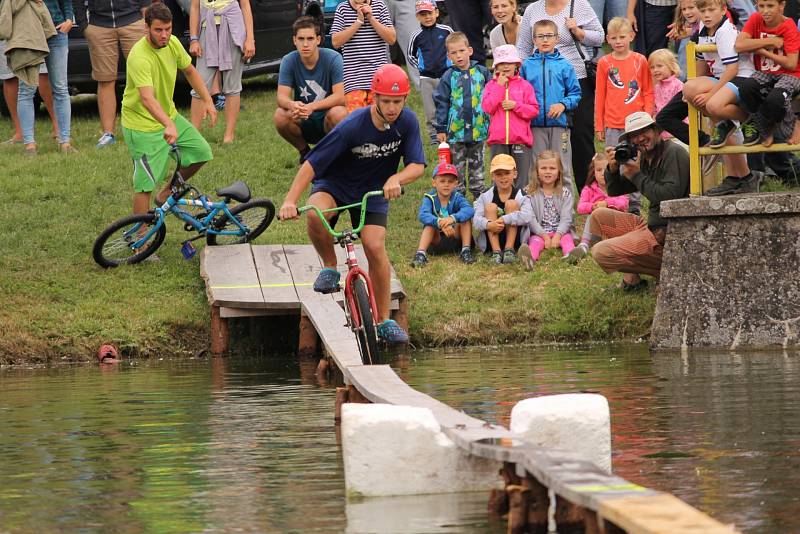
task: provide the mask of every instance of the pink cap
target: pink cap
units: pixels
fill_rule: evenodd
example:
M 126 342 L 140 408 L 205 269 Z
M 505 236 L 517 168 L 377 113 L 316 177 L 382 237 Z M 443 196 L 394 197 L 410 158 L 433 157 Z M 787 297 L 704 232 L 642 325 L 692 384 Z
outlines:
M 425 11 L 432 12 L 436 9 L 435 3 L 430 0 L 417 0 L 415 5 L 416 13 L 425 12 Z
M 520 64 L 522 63 L 517 50 L 514 45 L 507 44 L 496 47 L 493 51 L 493 60 L 494 64 L 508 63 L 515 64 Z

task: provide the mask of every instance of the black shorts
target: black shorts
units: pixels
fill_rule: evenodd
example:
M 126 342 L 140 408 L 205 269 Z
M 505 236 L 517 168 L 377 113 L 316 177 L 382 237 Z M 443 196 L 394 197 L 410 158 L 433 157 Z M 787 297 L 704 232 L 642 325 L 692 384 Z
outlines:
M 367 211 L 365 215 L 365 226 L 379 226 L 385 228 L 387 227 L 388 215 L 384 213 Z M 361 212 L 360 206 L 352 207 L 347 210 L 349 212 L 352 228 L 357 227 L 360 222 Z M 323 189 L 313 191 L 315 193 L 320 192 L 324 192 L 332 196 L 337 206 L 349 204 L 335 197 L 331 192 Z M 335 227 L 342 212 L 337 212 L 328 220 L 331 228 Z

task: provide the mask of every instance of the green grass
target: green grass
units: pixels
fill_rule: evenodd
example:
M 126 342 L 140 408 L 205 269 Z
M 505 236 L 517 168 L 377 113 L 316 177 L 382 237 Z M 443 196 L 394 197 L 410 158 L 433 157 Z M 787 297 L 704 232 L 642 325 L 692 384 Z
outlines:
M 170 220 L 166 241 L 159 251 L 162 262 L 109 270 L 100 269 L 91 259 L 91 247 L 99 231 L 131 210 L 131 162 L 123 142 L 98 152 L 93 146 L 100 133 L 94 98 L 76 98 L 73 110 L 73 139 L 81 153 L 65 157 L 49 139 L 49 125 L 42 117 L 37 123 L 40 156 L 23 158 L 19 145 L 0 147 L 3 164 L 0 174 L 5 209 L 0 211 L 0 330 L 0 362 L 89 358 L 100 343 L 113 340 L 127 355 L 191 352 L 206 346 L 209 312 L 198 260 L 184 261 L 179 250 L 185 234 L 176 220 Z M 407 265 L 416 248 L 420 228 L 416 216 L 419 198 L 430 185 L 430 168 L 424 177 L 407 189 L 405 196 L 392 205 L 387 250 L 410 298 L 410 331 L 416 345 L 474 344 L 634 339 L 647 335 L 654 307 L 653 292 L 630 296 L 612 288 L 620 276 L 606 276 L 590 258 L 573 268 L 563 264 L 554 253 L 546 252 L 535 272 L 524 272 L 520 266 L 492 266 L 483 258 L 474 266 L 464 266 L 454 257 L 434 257 L 426 269 L 413 270 Z M 206 193 L 240 178 L 250 185 L 254 196 L 271 198 L 279 206 L 297 167 L 297 154 L 274 130 L 271 119 L 275 106 L 275 85 L 262 79 L 246 83 L 236 145 L 222 146 L 223 125 L 204 130 L 216 156 L 191 182 Z M 306 243 L 307 239 L 302 222 L 274 223 L 256 243 Z M 0 121 L 0 138 L 11 137 L 10 121 Z M 411 105 L 421 113 L 421 104 L 415 95 Z M 431 162 L 434 150 L 427 148 Z

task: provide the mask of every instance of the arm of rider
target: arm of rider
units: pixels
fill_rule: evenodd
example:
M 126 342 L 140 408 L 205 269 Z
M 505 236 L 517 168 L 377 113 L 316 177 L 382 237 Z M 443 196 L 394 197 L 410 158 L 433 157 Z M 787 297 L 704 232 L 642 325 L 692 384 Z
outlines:
M 141 86 L 138 88 L 143 107 L 151 114 L 151 116 L 165 127 L 164 134 L 164 138 L 168 144 L 174 144 L 177 140 L 177 130 L 174 123 L 163 109 L 158 101 L 155 97 L 154 89 L 150 86 Z
M 301 166 L 294 179 L 279 211 L 279 220 L 289 220 L 298 218 L 297 203 L 303 193 L 308 187 L 315 175 L 314 169 L 307 160 Z
M 420 163 L 411 163 L 406 165 L 401 171 L 389 177 L 385 183 L 383 189 L 385 199 L 390 200 L 399 198 L 402 193 L 402 186 L 416 181 L 424 172 L 425 166 Z
M 200 97 L 204 106 L 202 110 L 201 120 L 205 120 L 207 116 L 210 117 L 210 123 L 213 127 L 216 123 L 217 117 L 217 111 L 206 85 L 193 65 L 189 64 L 182 72 L 192 88 Z
M 202 48 L 199 41 L 200 29 L 200 0 L 192 0 L 190 8 L 189 19 L 190 40 L 189 49 L 189 53 L 193 56 L 198 57 L 202 57 Z

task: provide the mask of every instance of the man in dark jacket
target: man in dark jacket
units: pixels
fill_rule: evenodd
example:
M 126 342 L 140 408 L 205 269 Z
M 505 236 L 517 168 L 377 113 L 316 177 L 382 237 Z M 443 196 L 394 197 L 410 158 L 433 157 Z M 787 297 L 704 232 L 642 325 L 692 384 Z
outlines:
M 100 119 L 103 132 L 96 146 L 101 148 L 115 143 L 116 103 L 115 83 L 117 79 L 120 46 L 126 58 L 130 49 L 146 34 L 142 11 L 150 4 L 150 0 L 89 0 L 74 1 L 77 22 L 88 42 L 92 69 L 92 78 L 98 82 L 97 96 Z
M 606 147 L 609 163 L 605 173 L 608 196 L 615 196 L 640 191 L 650 204 L 647 221 L 636 215 L 603 208 L 596 209 L 591 215 L 589 223 L 593 241 L 602 240 L 592 248 L 592 256 L 607 273 L 624 272 L 622 288 L 627 291 L 645 288 L 647 283 L 640 278 L 640 273 L 658 277 L 660 273 L 667 221 L 660 216 L 660 205 L 662 201 L 689 197 L 689 156 L 687 151 L 678 144 L 661 138 L 661 130 L 647 112 L 635 112 L 625 118 L 625 132 L 620 140 L 627 141 L 636 147 L 637 154 L 620 165 L 616 157 L 616 147 Z

